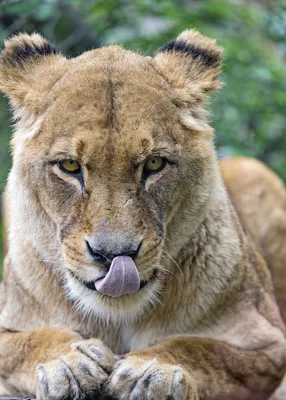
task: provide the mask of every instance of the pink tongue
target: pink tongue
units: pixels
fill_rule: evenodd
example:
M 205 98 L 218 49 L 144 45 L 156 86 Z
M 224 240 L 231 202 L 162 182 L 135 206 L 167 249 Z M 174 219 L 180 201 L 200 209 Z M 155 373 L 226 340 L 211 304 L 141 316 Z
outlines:
M 95 287 L 97 291 L 103 294 L 113 297 L 118 297 L 125 294 L 133 293 L 138 291 L 140 287 L 140 278 L 136 266 L 131 257 L 127 256 L 119 256 L 114 258 L 107 274 L 105 277 L 100 279 L 95 282 Z

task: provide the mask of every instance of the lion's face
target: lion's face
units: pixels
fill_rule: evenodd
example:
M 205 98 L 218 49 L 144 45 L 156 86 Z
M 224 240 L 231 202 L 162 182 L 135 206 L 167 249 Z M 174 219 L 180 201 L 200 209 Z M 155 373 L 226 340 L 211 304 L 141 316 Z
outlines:
M 101 313 L 106 307 L 117 310 L 124 307 L 134 314 L 138 312 L 159 295 L 164 283 L 168 262 L 174 255 L 174 249 L 179 249 L 187 232 L 182 220 L 187 218 L 190 222 L 189 231 L 195 228 L 206 205 L 212 189 L 214 156 L 211 134 L 200 107 L 199 93 L 193 97 L 193 114 L 189 109 L 188 99 L 174 88 L 169 77 L 164 75 L 164 56 L 160 66 L 159 61 L 134 54 L 115 46 L 89 52 L 75 59 L 57 61 L 58 55 L 52 55 L 55 64 L 61 62 L 56 71 L 53 63 L 49 61 L 49 68 L 53 68 L 53 82 L 45 87 L 36 103 L 29 129 L 25 106 L 18 109 L 20 117 L 19 130 L 25 132 L 25 138 L 18 139 L 20 132 L 14 138 L 14 170 L 42 208 L 54 227 L 54 239 L 61 250 L 57 253 L 58 265 L 65 278 L 68 294 L 86 309 Z M 140 289 L 135 293 L 114 298 L 98 293 L 92 283 L 105 276 L 114 256 L 132 256 L 140 277 Z

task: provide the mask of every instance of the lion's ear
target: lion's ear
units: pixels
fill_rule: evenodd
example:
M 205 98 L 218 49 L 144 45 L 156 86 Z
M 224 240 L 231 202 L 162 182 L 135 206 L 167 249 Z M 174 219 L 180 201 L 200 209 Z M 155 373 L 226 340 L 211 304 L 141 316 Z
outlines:
M 167 43 L 159 52 L 155 58 L 155 60 L 161 72 L 175 89 L 180 91 L 181 95 L 186 101 L 191 100 L 200 102 L 206 99 L 208 93 L 220 87 L 218 76 L 221 70 L 222 58 L 223 53 L 222 49 L 218 47 L 215 40 L 206 37 L 194 30 L 186 30 L 176 38 Z
M 4 92 L 10 99 L 14 107 L 22 106 L 32 111 L 37 112 L 37 108 L 44 94 L 53 84 L 59 78 L 60 72 L 60 67 L 66 60 L 55 46 L 38 34 L 19 34 L 5 41 L 5 48 L 0 54 L 0 91 Z

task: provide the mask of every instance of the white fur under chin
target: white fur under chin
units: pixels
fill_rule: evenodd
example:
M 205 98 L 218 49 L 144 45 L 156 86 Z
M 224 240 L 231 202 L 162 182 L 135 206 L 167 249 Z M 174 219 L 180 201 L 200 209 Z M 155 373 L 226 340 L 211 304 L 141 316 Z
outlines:
M 160 303 L 159 293 L 160 293 L 160 283 L 156 280 L 150 281 L 146 286 L 136 293 L 123 296 L 117 298 L 113 298 L 106 296 L 100 294 L 87 288 L 75 278 L 69 274 L 66 274 L 65 281 L 66 279 L 65 288 L 66 294 L 70 300 L 74 302 L 78 310 L 85 316 L 93 316 L 105 320 L 106 322 L 121 323 L 128 323 L 137 321 L 157 304 Z

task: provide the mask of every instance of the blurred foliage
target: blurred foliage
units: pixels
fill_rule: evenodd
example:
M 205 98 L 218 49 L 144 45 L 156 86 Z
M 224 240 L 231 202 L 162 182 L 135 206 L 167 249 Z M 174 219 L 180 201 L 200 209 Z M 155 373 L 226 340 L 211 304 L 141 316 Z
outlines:
M 216 129 L 219 156 L 240 155 L 247 155 L 256 157 L 264 161 L 286 180 L 286 71 L 285 67 L 286 47 L 286 0 L 273 1 L 225 0 L 86 0 L 0 0 L 0 48 L 6 38 L 19 31 L 33 32 L 37 31 L 58 44 L 64 54 L 74 56 L 87 49 L 113 43 L 120 43 L 130 49 L 153 55 L 161 46 L 186 28 L 194 27 L 203 33 L 218 39 L 218 43 L 225 48 L 225 63 L 222 78 L 225 83 L 224 89 L 214 97 L 211 108 L 213 123 Z M 11 130 L 9 120 L 7 101 L 1 96 L 0 101 L 0 191 L 3 190 L 10 163 L 8 151 L 8 142 Z

